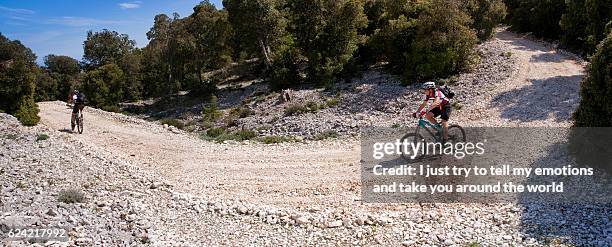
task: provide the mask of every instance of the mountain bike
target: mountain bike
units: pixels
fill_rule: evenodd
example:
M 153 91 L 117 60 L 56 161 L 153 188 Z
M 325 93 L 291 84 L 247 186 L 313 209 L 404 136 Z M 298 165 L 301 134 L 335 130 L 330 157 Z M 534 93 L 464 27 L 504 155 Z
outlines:
M 443 138 L 443 127 L 439 124 L 433 124 L 427 120 L 420 116 L 417 127 L 413 133 L 409 133 L 403 136 L 400 143 L 408 142 L 406 143 L 416 143 L 420 142 L 427 143 L 435 142 L 444 144 L 449 142 L 453 143 L 460 142 L 466 142 L 466 137 L 465 130 L 461 126 L 457 125 L 448 125 L 448 138 L 446 139 Z M 401 157 L 405 160 L 411 162 L 415 162 L 425 158 L 426 154 L 421 153 L 420 156 L 418 153 L 413 159 L 412 155 L 402 152 Z M 427 139 L 421 134 L 422 133 L 426 134 Z
M 83 132 L 83 112 L 84 106 L 79 106 L 79 110 L 76 117 L 75 116 L 75 121 L 71 121 L 71 128 L 73 132 L 75 128 L 76 125 L 77 129 L 77 132 L 80 134 L 84 133 Z

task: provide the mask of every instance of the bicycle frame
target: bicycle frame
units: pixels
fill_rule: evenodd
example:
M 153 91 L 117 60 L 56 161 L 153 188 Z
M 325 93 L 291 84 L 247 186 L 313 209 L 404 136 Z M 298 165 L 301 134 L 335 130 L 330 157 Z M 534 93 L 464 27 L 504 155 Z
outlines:
M 442 129 L 436 126 L 427 120 L 426 120 L 421 117 L 416 128 L 415 132 L 418 136 L 419 133 L 421 128 L 425 129 L 432 137 L 437 138 L 436 136 L 437 132 L 438 134 Z M 436 131 L 436 133 L 432 132 L 431 129 L 435 129 Z

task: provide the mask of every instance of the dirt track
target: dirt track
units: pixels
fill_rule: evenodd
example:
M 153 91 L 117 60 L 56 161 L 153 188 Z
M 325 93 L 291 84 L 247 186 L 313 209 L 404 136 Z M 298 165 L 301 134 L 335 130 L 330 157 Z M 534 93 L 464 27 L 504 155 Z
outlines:
M 358 205 L 359 191 L 359 142 L 355 140 L 341 140 L 303 144 L 264 145 L 260 144 L 234 145 L 208 143 L 192 136 L 172 133 L 154 125 L 138 121 L 127 123 L 110 114 L 88 108 L 85 112 L 85 134 L 73 136 L 131 163 L 153 172 L 165 178 L 178 189 L 193 193 L 213 196 L 221 198 L 284 206 L 309 208 L 318 205 Z M 467 107 L 456 115 L 456 121 L 463 125 L 478 124 L 489 124 L 499 126 L 529 125 L 566 126 L 571 124 L 570 116 L 579 102 L 579 83 L 583 75 L 583 64 L 572 57 L 558 52 L 538 43 L 507 32 L 499 32 L 496 38 L 506 42 L 512 55 L 517 57 L 519 67 L 517 73 L 507 81 L 500 83 L 498 89 L 485 99 L 485 103 Z M 61 102 L 45 102 L 39 104 L 42 124 L 61 131 L 69 126 L 70 110 Z

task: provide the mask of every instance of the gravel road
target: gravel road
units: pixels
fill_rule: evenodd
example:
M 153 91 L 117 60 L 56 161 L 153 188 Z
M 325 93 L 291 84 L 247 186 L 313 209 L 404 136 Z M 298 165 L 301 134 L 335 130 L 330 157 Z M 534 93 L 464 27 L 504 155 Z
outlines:
M 149 200 L 147 218 L 157 229 L 141 244 L 198 246 L 203 245 L 367 245 L 394 246 L 461 246 L 475 242 L 485 246 L 565 244 L 583 245 L 588 243 L 603 246 L 611 240 L 609 207 L 592 209 L 593 217 L 606 220 L 603 226 L 606 230 L 569 227 L 563 231 L 563 236 L 539 235 L 526 231 L 522 220 L 524 215 L 537 213 L 538 207 L 534 209 L 511 204 L 434 204 L 425 206 L 416 204 L 365 204 L 360 201 L 360 148 L 358 139 L 348 138 L 268 145 L 257 143 L 218 144 L 204 141 L 187 133 L 135 118 L 90 108 L 85 109 L 85 132 L 81 135 L 68 133 L 70 110 L 61 102 L 39 102 L 42 125 L 51 131 L 56 131 L 57 141 L 79 143 L 109 159 L 119 160 L 152 178 L 146 181 L 153 187 L 167 186 L 166 194 L 158 196 L 158 202 Z M 572 113 L 579 102 L 579 83 L 583 76 L 585 63 L 570 54 L 555 50 L 550 45 L 501 30 L 492 42 L 500 43 L 515 61 L 515 68 L 508 78 L 490 87 L 480 95 L 464 100 L 464 107 L 454 115 L 453 120 L 465 126 L 570 126 Z M 479 87 L 477 79 L 471 82 L 477 92 Z M 555 217 L 543 213 L 541 217 Z M 94 162 L 91 166 L 104 166 Z

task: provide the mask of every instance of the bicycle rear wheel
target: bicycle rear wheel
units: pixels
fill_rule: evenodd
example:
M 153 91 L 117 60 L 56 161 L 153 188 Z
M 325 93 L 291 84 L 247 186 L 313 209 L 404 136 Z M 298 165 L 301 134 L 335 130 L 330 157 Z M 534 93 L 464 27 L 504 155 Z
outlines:
M 452 125 L 448 127 L 448 141 L 455 143 L 456 142 L 466 142 L 466 136 L 465 131 L 461 126 L 457 125 Z
M 77 126 L 79 134 L 82 134 L 83 132 L 83 118 L 82 113 L 77 119 Z

